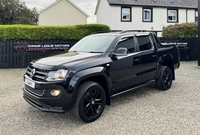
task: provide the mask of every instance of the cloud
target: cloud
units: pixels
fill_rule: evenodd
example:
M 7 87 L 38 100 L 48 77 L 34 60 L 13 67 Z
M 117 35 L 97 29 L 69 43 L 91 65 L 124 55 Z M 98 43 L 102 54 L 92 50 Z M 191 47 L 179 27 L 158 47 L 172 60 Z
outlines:
M 90 16 L 88 19 L 88 23 L 96 23 L 96 16 L 94 14 L 97 1 L 98 0 L 70 0 L 74 3 Z M 22 0 L 20 1 L 24 1 L 27 7 L 31 9 L 35 7 L 40 11 L 41 10 L 46 7 L 52 3 L 56 1 L 57 0 Z

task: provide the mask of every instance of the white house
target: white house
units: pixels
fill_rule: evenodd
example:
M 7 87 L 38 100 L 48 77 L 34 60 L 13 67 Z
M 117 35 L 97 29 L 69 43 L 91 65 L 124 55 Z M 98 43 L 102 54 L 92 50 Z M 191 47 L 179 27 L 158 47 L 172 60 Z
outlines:
M 38 23 L 41 27 L 41 25 L 46 26 L 57 26 L 72 25 L 83 24 L 87 24 L 87 18 L 89 17 L 87 13 L 86 13 L 82 10 L 70 0 L 56 0 L 56 1 L 48 6 L 42 10 L 41 11 L 40 10 Z
M 194 22 L 198 20 L 198 1 L 196 0 L 98 0 L 96 7 L 95 14 L 97 17 L 97 23 L 101 24 L 105 24 L 109 26 L 112 30 L 145 30 L 162 31 L 163 28 L 171 24 L 189 22 Z

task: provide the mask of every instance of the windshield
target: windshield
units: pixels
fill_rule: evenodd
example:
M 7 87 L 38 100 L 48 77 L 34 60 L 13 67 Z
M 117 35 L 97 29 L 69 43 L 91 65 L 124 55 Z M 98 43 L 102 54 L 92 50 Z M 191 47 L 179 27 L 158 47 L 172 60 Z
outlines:
M 90 35 L 92 36 L 88 36 L 82 39 L 73 46 L 69 51 L 83 52 L 98 53 L 102 53 L 106 51 L 112 42 L 114 40 L 115 36 L 107 35 Z

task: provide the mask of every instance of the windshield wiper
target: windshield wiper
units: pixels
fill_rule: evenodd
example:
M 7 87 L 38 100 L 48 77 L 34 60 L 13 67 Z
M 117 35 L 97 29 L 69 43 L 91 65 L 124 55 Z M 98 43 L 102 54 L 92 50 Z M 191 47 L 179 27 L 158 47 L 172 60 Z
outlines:
M 87 53 L 102 53 L 104 52 L 100 52 L 91 51 L 89 52 Z
M 80 52 L 93 53 L 104 53 L 102 52 L 90 51 L 89 52 L 85 51 L 78 51 L 72 50 L 69 52 Z
M 72 50 L 68 51 L 71 52 L 76 52 L 78 51 Z

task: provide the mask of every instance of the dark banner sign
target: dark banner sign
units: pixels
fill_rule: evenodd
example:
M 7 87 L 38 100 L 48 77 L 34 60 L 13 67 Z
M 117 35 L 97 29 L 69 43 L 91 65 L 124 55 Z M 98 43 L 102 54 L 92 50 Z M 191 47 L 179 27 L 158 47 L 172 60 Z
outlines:
M 177 41 L 178 42 L 168 41 L 161 41 L 161 44 L 164 45 L 176 45 L 176 47 L 178 47 L 180 49 L 188 49 L 189 47 L 187 42 Z
M 67 50 L 71 47 L 70 46 L 69 44 L 40 44 L 42 45 L 37 44 L 33 45 L 35 44 L 16 44 L 18 45 L 14 45 L 14 50 L 17 52 L 33 52 L 48 51 L 58 51 Z

